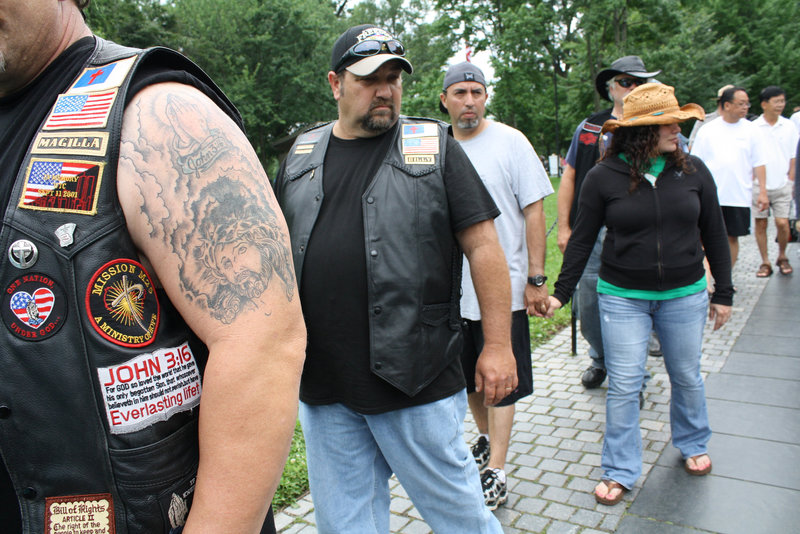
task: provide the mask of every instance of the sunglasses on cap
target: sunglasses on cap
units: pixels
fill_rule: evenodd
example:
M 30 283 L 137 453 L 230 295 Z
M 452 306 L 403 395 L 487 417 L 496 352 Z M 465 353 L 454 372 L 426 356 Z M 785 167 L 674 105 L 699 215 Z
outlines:
M 344 64 L 354 57 L 367 57 L 386 52 L 401 57 L 405 56 L 405 49 L 401 42 L 395 39 L 385 41 L 371 40 L 361 41 L 349 48 L 342 56 L 336 66 L 335 72 L 339 72 Z
M 639 86 L 647 82 L 639 78 L 623 78 L 621 79 L 616 79 L 612 80 L 620 86 L 624 88 L 629 88 L 633 86 Z

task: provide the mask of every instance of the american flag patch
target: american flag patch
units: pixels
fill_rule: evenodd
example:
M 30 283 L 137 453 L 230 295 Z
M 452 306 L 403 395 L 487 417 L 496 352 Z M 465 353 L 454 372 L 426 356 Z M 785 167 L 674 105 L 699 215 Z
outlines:
M 103 163 L 84 161 L 59 161 L 39 159 L 32 159 L 27 173 L 19 204 L 21 208 L 37 210 L 77 213 L 92 215 L 96 213 L 97 194 L 102 177 Z
M 32 295 L 24 291 L 20 291 L 14 294 L 11 299 L 10 306 L 12 310 L 19 320 L 29 327 L 36 328 L 46 320 L 52 311 L 55 300 L 53 292 L 49 289 L 45 287 L 40 287 L 34 291 Z
M 107 91 L 107 92 L 71 95 L 67 94 L 59 95 L 54 107 L 44 126 L 45 130 L 85 128 L 97 127 L 104 128 L 117 94 L 117 90 Z
M 429 137 L 407 138 L 402 138 L 402 154 L 439 154 L 439 136 L 436 137 Z

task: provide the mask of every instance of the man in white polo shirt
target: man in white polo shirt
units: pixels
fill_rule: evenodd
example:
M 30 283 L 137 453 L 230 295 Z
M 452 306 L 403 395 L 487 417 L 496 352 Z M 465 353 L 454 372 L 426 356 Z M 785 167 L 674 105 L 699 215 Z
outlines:
M 784 90 L 777 86 L 768 86 L 760 92 L 760 102 L 764 114 L 754 121 L 767 142 L 766 181 L 766 188 L 769 206 L 766 210 L 757 210 L 755 203 L 760 190 L 756 184 L 753 189 L 755 228 L 755 235 L 762 261 L 756 277 L 769 277 L 773 271 L 769 260 L 767 241 L 767 220 L 771 209 L 777 231 L 778 253 L 776 265 L 781 274 L 788 275 L 793 271 L 786 254 L 786 249 L 790 233 L 789 216 L 795 177 L 795 151 L 798 144 L 798 131 L 793 122 L 781 115 L 785 107 L 786 99 Z
M 735 264 L 739 248 L 738 237 L 750 234 L 750 207 L 752 203 L 759 209 L 767 209 L 769 204 L 765 187 L 766 177 L 766 150 L 762 135 L 754 124 L 745 119 L 750 104 L 746 89 L 735 86 L 723 91 L 719 103 L 720 116 L 703 127 L 698 133 L 691 154 L 700 157 L 709 169 L 715 180 L 726 226 L 731 253 L 732 269 Z M 754 174 L 760 188 L 757 200 L 753 201 L 752 192 Z

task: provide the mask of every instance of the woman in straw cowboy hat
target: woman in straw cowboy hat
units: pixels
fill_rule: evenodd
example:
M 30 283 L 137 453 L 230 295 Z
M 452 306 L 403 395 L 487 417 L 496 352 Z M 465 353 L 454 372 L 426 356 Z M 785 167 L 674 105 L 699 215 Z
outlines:
M 550 304 L 549 315 L 570 299 L 601 227 L 607 226 L 597 290 L 609 382 L 606 406 L 606 430 L 602 453 L 603 477 L 594 492 L 598 503 L 615 505 L 636 482 L 642 471 L 638 396 L 645 370 L 650 329 L 657 330 L 672 388 L 670 415 L 673 445 L 681 451 L 688 474 L 703 475 L 712 470 L 706 447 L 711 434 L 700 367 L 701 347 L 706 314 L 718 330 L 730 317 L 733 292 L 728 241 L 713 179 L 701 160 L 685 154 L 679 145 L 680 121 L 704 118 L 703 109 L 694 103 L 679 107 L 671 86 L 648 82 L 625 96 L 622 120 L 607 120 L 602 129 L 614 135 L 603 159 L 587 175 L 581 192 L 578 214 Z M 717 283 L 709 302 L 703 265 L 704 251 Z

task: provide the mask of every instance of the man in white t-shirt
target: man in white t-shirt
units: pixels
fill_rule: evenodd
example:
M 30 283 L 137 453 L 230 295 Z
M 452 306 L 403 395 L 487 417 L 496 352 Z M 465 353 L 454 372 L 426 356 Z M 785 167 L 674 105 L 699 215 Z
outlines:
M 760 188 L 755 204 L 758 209 L 767 209 L 768 199 L 765 187 L 766 177 L 766 147 L 758 127 L 745 119 L 750 104 L 746 89 L 735 86 L 725 90 L 720 97 L 719 106 L 720 117 L 706 124 L 698 133 L 691 151 L 692 155 L 698 156 L 706 164 L 715 180 L 726 226 L 731 253 L 732 269 L 735 264 L 739 248 L 738 237 L 750 234 L 750 207 L 754 202 L 752 195 L 754 174 Z
M 780 115 L 785 107 L 786 99 L 784 90 L 777 86 L 768 86 L 760 92 L 760 101 L 763 112 L 754 122 L 766 140 L 767 151 L 766 172 L 766 190 L 770 207 L 764 210 L 758 210 L 754 204 L 760 189 L 756 184 L 753 189 L 755 228 L 755 235 L 762 262 L 755 276 L 767 278 L 774 271 L 769 261 L 767 241 L 767 219 L 771 209 L 777 231 L 778 251 L 776 265 L 781 274 L 789 275 L 793 270 L 785 253 L 790 233 L 789 219 L 795 176 L 795 153 L 798 143 L 798 130 L 790 120 Z
M 472 450 L 480 471 L 485 501 L 492 511 L 507 500 L 507 486 L 504 468 L 514 416 L 514 402 L 533 393 L 533 383 L 528 316 L 546 311 L 548 291 L 544 274 L 546 247 L 545 218 L 542 199 L 554 191 L 536 152 L 522 133 L 506 125 L 484 118 L 487 95 L 485 78 L 481 70 L 469 62 L 451 66 L 445 76 L 440 101 L 440 109 L 450 115 L 453 135 L 463 148 L 501 212 L 494 222 L 509 267 L 512 293 L 512 347 L 517 363 L 518 388 L 495 406 L 486 408 L 475 388 L 474 378 L 477 355 L 482 351 L 481 314 L 468 265 L 464 262 L 462 282 L 461 314 L 464 319 L 465 346 L 462 361 L 469 392 L 469 404 L 480 435 Z

